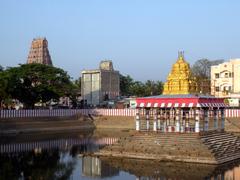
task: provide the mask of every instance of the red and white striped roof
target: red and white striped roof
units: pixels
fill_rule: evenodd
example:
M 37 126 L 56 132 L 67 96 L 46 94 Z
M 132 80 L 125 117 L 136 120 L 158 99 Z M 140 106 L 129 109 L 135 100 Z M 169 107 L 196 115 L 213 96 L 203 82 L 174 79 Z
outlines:
M 154 108 L 167 108 L 180 107 L 184 108 L 185 107 L 191 108 L 192 107 L 215 107 L 217 108 L 222 107 L 226 107 L 226 104 L 225 104 L 223 99 L 221 98 L 217 98 L 210 96 L 205 96 L 187 95 L 163 95 L 159 96 L 156 96 L 140 98 L 136 98 L 137 106 L 137 108 L 151 107 Z

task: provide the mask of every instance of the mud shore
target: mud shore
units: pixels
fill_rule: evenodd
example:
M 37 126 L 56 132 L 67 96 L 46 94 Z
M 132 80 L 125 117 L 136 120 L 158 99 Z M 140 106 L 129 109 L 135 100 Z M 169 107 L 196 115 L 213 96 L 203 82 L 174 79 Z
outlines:
M 49 117 L 37 118 L 22 118 L 4 119 L 0 119 L 0 134 L 17 134 L 26 133 L 47 132 L 63 132 L 61 131 L 69 132 L 83 130 L 98 129 L 113 130 L 111 129 L 135 130 L 135 121 L 134 117 L 118 116 L 73 116 L 71 117 L 55 117 L 47 118 Z M 240 133 L 240 118 L 228 118 L 225 122 L 225 129 L 227 132 Z

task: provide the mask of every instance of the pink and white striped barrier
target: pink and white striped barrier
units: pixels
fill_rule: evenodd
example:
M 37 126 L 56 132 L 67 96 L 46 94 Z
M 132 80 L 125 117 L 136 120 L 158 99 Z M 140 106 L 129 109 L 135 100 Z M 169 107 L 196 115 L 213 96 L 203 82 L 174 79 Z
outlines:
M 240 117 L 240 109 L 226 109 L 225 112 L 225 116 L 228 117 L 236 117 L 234 118 L 239 117 Z
M 93 115 L 112 116 L 127 116 L 132 117 L 130 116 L 135 116 L 137 112 L 137 109 L 55 109 L 53 110 L 0 110 L 0 118 L 16 118 L 35 117 L 60 117 L 73 116 L 78 114 L 89 115 Z M 226 109 L 225 112 L 225 116 L 228 117 L 240 117 L 240 109 Z M 190 112 L 190 117 L 194 116 L 194 112 Z
M 35 117 L 60 117 L 73 116 L 78 114 L 89 115 L 93 115 L 112 116 L 135 116 L 135 115 L 137 111 L 136 109 L 57 109 L 55 110 L 0 110 L 0 118 L 16 118 Z

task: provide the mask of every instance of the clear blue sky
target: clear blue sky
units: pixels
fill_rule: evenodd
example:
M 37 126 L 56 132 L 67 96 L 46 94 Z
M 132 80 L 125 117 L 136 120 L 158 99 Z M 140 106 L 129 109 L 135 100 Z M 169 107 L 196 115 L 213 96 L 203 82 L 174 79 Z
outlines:
M 135 0 L 42 0 L 0 0 L 0 64 L 5 67 L 8 66 L 17 66 L 20 62 L 25 64 L 32 39 L 36 37 L 46 37 L 48 41 L 50 53 L 55 66 L 63 68 L 74 78 L 79 77 L 81 70 L 97 68 L 100 60 L 109 59 L 113 61 L 115 69 L 119 70 L 123 74 L 130 74 L 134 79 L 141 80 L 165 80 L 166 77 L 172 65 L 176 60 L 178 50 L 184 50 L 187 61 L 192 64 L 197 60 L 201 58 L 218 59 L 227 59 L 240 57 L 240 0 L 234 0 Z

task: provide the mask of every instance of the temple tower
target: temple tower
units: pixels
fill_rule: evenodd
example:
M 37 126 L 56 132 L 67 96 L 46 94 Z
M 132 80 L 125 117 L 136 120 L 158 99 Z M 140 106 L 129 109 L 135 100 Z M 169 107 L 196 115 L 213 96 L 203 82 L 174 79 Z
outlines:
M 29 53 L 27 61 L 28 64 L 33 63 L 37 63 L 49 65 L 52 65 L 52 62 L 51 57 L 49 53 L 48 46 L 48 40 L 47 42 L 46 38 L 36 38 L 38 39 L 33 39 Z
M 164 87 L 163 94 L 192 94 L 197 92 L 197 84 L 195 80 L 192 76 L 191 70 L 189 64 L 185 61 L 183 52 L 179 52 L 178 54 L 178 58 L 176 62 L 172 67 L 172 69 L 168 76 L 166 83 L 165 82 Z

